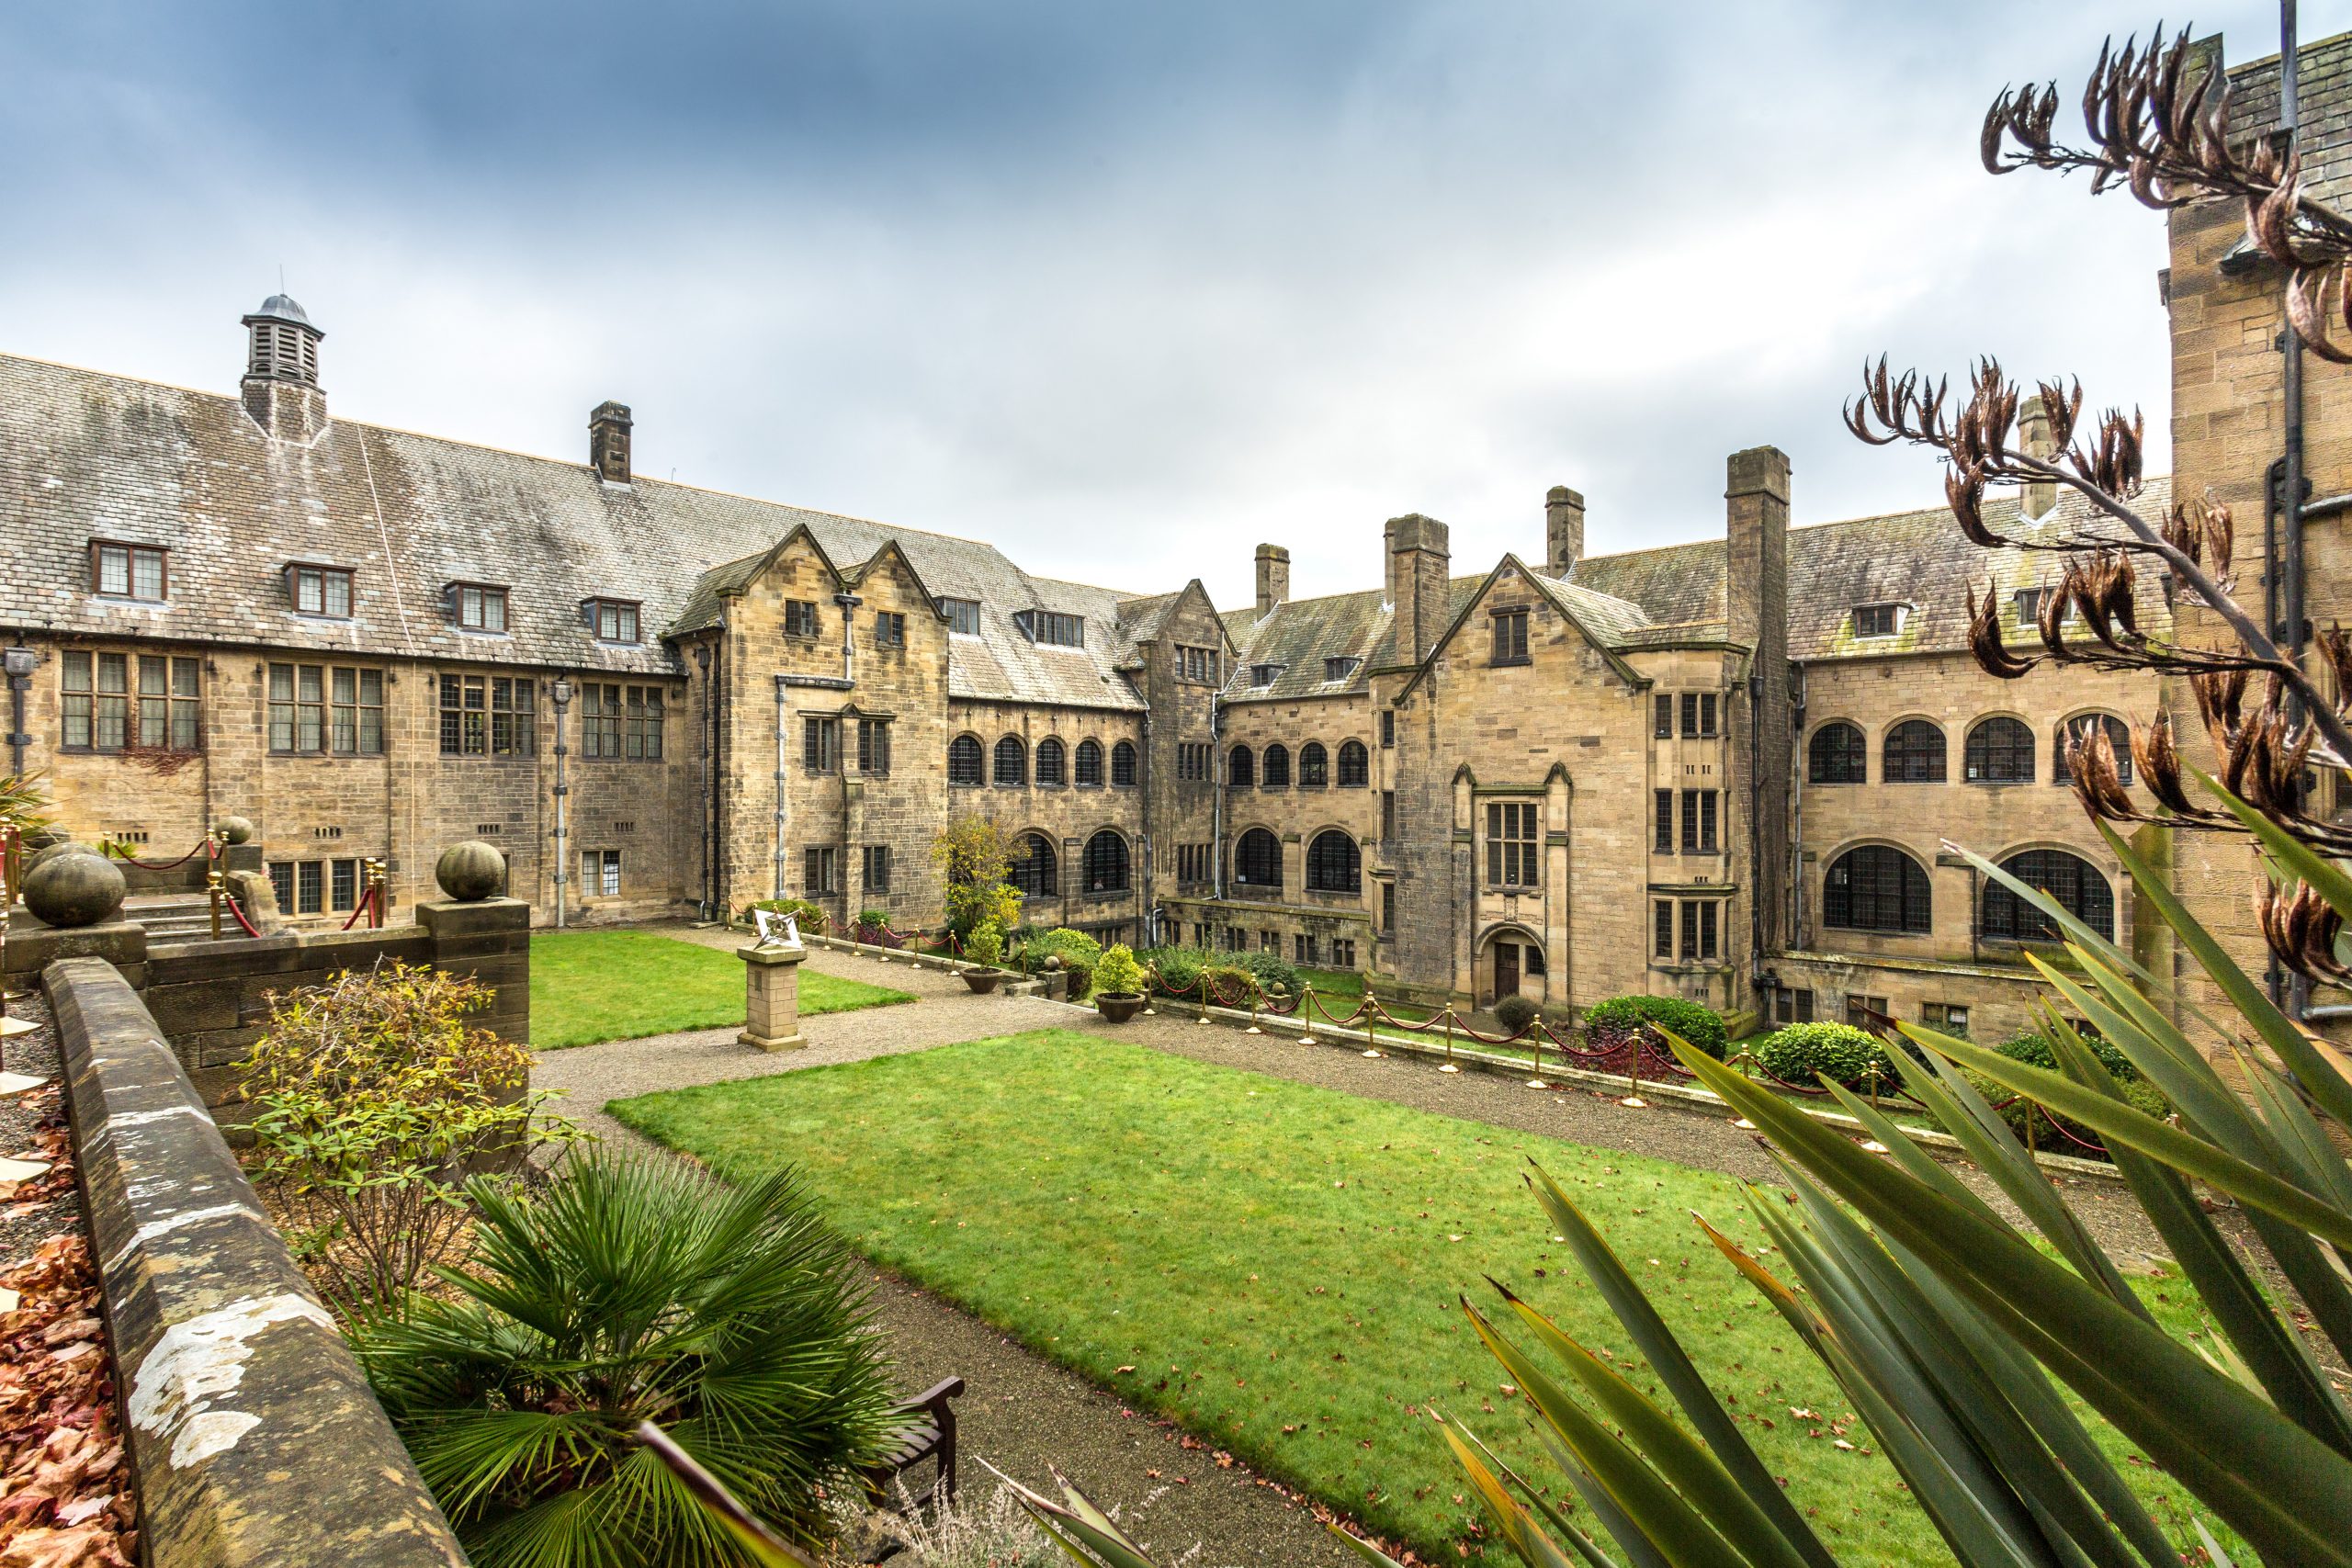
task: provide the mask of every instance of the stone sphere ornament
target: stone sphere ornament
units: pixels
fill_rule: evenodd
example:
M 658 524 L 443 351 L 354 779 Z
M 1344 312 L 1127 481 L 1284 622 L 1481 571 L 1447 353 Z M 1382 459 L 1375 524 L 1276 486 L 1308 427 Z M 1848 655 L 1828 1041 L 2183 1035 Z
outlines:
M 443 851 L 435 863 L 435 880 L 444 893 L 458 902 L 480 902 L 502 895 L 507 880 L 507 863 L 501 851 L 484 841 L 476 840 L 454 843 Z
M 127 892 L 123 873 L 112 861 L 95 853 L 59 855 L 34 868 L 27 876 L 23 891 L 25 905 L 31 913 L 52 928 L 78 928 L 98 924 L 118 913 Z
M 252 841 L 255 832 L 254 823 L 243 817 L 232 815 L 222 818 L 216 829 L 220 841 L 225 844 L 241 845 Z
M 24 874 L 28 879 L 32 872 L 55 860 L 71 856 L 88 856 L 105 858 L 102 851 L 91 844 L 72 840 L 58 840 L 51 843 L 38 852 L 25 863 Z

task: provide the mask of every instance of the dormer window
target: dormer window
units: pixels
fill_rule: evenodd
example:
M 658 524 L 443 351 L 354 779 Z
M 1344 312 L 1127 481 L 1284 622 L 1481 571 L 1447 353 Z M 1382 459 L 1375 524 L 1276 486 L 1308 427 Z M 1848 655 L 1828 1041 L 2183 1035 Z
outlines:
M 1042 646 L 1082 647 L 1084 643 L 1084 621 L 1082 616 L 1043 610 L 1023 610 L 1016 613 L 1014 619 L 1017 626 L 1033 642 Z
M 336 619 L 348 619 L 353 614 L 353 573 L 346 569 L 297 563 L 288 568 L 288 593 L 296 614 Z
M 637 602 L 599 599 L 586 601 L 585 611 L 588 625 L 597 641 L 633 646 L 640 641 L 640 604 Z
M 1277 663 L 1254 664 L 1250 668 L 1250 684 L 1252 688 L 1267 688 L 1272 685 L 1285 667 Z
M 461 582 L 451 585 L 450 594 L 456 624 L 462 629 L 492 634 L 505 634 L 508 624 L 507 589 L 502 587 Z
M 2047 588 L 2034 588 L 2017 591 L 2013 597 L 2018 624 L 2021 628 L 2038 627 L 2042 611 L 2054 591 Z M 2076 605 L 2069 602 L 2062 618 L 2070 622 L 2078 618 Z
M 98 596 L 152 603 L 164 602 L 168 590 L 167 552 L 160 547 L 99 541 L 92 545 L 92 570 L 94 590 Z
M 978 636 L 980 632 L 980 604 L 978 600 L 957 598 L 944 598 L 938 603 L 948 619 L 952 635 Z
M 1909 606 L 1899 604 L 1855 605 L 1852 614 L 1854 636 L 1859 638 L 1889 637 L 1898 635 Z
M 1342 682 L 1351 679 L 1361 664 L 1361 659 L 1354 657 L 1337 657 L 1325 659 L 1325 679 L 1327 682 Z

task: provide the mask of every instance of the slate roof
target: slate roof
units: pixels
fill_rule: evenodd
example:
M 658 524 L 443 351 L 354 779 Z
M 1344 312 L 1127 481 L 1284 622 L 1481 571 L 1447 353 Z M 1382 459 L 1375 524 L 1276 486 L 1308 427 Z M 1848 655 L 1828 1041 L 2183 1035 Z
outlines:
M 1969 544 L 1943 505 L 1933 508 L 1792 528 L 1789 534 L 1789 657 L 1808 660 L 1964 649 L 1969 592 L 1990 585 L 2006 602 L 2016 591 L 2055 581 L 2055 558 L 2016 547 L 1987 553 Z M 1724 540 L 1717 538 L 1585 559 L 1567 580 L 1529 575 L 1606 650 L 1620 654 L 1670 645 L 1721 640 L 1725 635 Z M 1262 621 L 1253 608 L 1225 613 L 1225 623 L 1240 653 L 1225 694 L 1227 700 L 1280 700 L 1362 690 L 1364 670 L 1387 662 L 1393 615 L 1378 589 L 1281 604 Z M 2017 494 L 1988 496 L 1984 519 L 1996 533 L 2020 538 L 2113 533 L 2119 527 L 2066 490 L 2054 508 L 2034 525 L 2021 525 Z M 1854 607 L 1890 603 L 1912 605 L 1900 636 L 1891 639 L 1853 637 Z M 2171 620 L 2154 573 L 2142 571 L 2139 610 L 2143 629 L 2165 636 Z M 2136 506 L 2144 517 L 2159 519 L 2170 509 L 2170 479 L 2151 479 Z M 1483 574 L 1452 579 L 1448 624 L 1488 578 Z M 1363 656 L 1366 663 L 1346 682 L 1323 682 L 1325 658 Z M 1271 687 L 1250 687 L 1248 671 L 1260 663 L 1283 666 Z
M 1135 708 L 1142 702 L 1117 667 L 1129 651 L 1113 591 L 1030 577 L 993 546 L 639 477 L 632 486 L 605 485 L 590 467 L 336 419 L 311 446 L 271 442 L 236 399 L 0 354 L 0 530 L 14 557 L 0 582 L 0 624 L 60 633 L 240 642 L 296 650 L 662 674 L 680 671 L 676 651 L 651 638 L 668 629 L 708 626 L 769 548 L 804 525 L 839 568 L 853 573 L 893 540 L 933 594 L 981 599 L 983 635 L 953 638 L 950 691 L 956 697 Z M 170 552 L 170 602 L 141 605 L 92 595 L 87 551 L 94 537 L 165 547 Z M 300 617 L 291 611 L 282 572 L 294 560 L 352 569 L 356 604 L 349 621 Z M 508 634 L 482 637 L 452 626 L 442 595 L 458 580 L 509 588 Z M 619 648 L 595 642 L 582 621 L 581 601 L 598 595 L 641 602 L 646 644 Z M 1035 647 L 1012 624 L 1012 612 L 1034 606 L 1087 616 L 1085 649 Z

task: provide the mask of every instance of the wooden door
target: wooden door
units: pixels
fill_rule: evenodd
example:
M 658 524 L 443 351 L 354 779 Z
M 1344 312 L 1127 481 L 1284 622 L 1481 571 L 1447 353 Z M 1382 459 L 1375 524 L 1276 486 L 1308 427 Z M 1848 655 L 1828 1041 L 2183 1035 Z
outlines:
M 1505 997 L 1518 994 L 1520 987 L 1520 953 L 1517 943 L 1504 942 L 1496 943 L 1494 959 L 1495 987 L 1494 1000 L 1498 1002 Z

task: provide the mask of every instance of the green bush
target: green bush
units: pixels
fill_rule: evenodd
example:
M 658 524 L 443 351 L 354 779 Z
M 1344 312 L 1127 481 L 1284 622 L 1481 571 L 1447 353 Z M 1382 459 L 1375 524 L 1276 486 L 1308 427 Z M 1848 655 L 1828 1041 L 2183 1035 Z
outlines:
M 1209 955 L 1190 948 L 1163 946 L 1146 950 L 1136 954 L 1137 960 L 1157 972 L 1162 985 L 1177 994 L 1194 994 L 1201 973 L 1210 961 Z
M 804 932 L 822 933 L 830 929 L 830 917 L 820 906 L 804 899 L 784 898 L 759 900 L 746 906 L 746 911 L 756 909 L 793 918 Z
M 1298 969 L 1276 953 L 1262 950 L 1230 955 L 1230 960 L 1251 974 L 1262 992 L 1270 993 L 1278 987 L 1287 995 L 1295 998 L 1301 994 L 1302 987 Z
M 1541 1016 L 1542 1009 L 1536 1002 L 1521 995 L 1513 994 L 1500 998 L 1492 1010 L 1495 1016 L 1506 1030 L 1516 1034 L 1525 1030 Z
M 1043 932 L 1032 931 L 1019 943 L 1016 955 L 1022 968 L 1033 973 L 1042 969 L 1047 957 L 1058 957 L 1069 978 L 1068 1000 L 1083 1000 L 1091 987 L 1093 969 L 1103 954 L 1100 942 L 1093 937 L 1068 928 L 1056 928 Z
M 1003 957 L 1004 941 L 1001 928 L 992 919 L 986 919 L 974 928 L 964 942 L 965 955 L 973 963 L 992 967 Z
M 394 962 L 373 972 L 343 974 L 325 985 L 270 994 L 267 1030 L 240 1066 L 240 1096 L 251 1106 L 254 1177 L 290 1218 L 292 1241 L 311 1263 L 321 1292 L 346 1317 L 392 1306 L 435 1268 L 462 1256 L 467 1217 L 461 1187 L 469 1170 L 513 1164 L 544 1138 L 573 1136 L 571 1124 L 546 1111 L 552 1091 L 528 1092 L 532 1055 L 468 1019 L 492 1001 L 492 991 L 478 980 Z
M 1113 945 L 1094 966 L 1091 979 L 1097 994 L 1128 996 L 1141 993 L 1145 975 L 1128 947 L 1124 943 Z
M 2043 1110 L 2030 1109 L 2028 1102 L 1991 1081 L 1971 1074 L 1970 1082 L 2021 1139 L 2028 1138 L 2030 1120 L 2031 1143 L 2046 1152 L 2099 1157 L 2087 1149 L 2077 1148 L 2052 1131 L 2052 1122 L 2074 1138 L 2096 1145 L 2102 1142 L 2095 1132 L 2075 1122 Z M 2168 1100 L 2153 1086 L 2145 1082 L 2125 1055 L 2112 1043 L 2095 1035 L 2085 1034 L 2084 1043 L 2116 1079 L 2128 1103 L 2154 1117 L 2169 1116 L 2174 1109 Z M 2020 1034 L 1995 1048 L 2002 1056 L 2056 1072 L 2057 1061 L 2051 1041 L 2040 1033 Z
M 613 1562 L 720 1564 L 740 1561 L 723 1530 L 633 1437 L 639 1421 L 653 1419 L 765 1517 L 807 1540 L 822 1529 L 825 1493 L 856 1490 L 859 1472 L 888 1450 L 897 1424 L 891 1379 L 856 1262 L 789 1170 L 722 1181 L 665 1154 L 634 1159 L 597 1150 L 576 1158 L 536 1194 L 477 1179 L 467 1190 L 479 1213 L 474 1264 L 449 1276 L 449 1297 L 410 1296 L 403 1311 L 356 1324 L 352 1339 L 372 1387 L 477 1568 L 597 1568 Z
M 1250 970 L 1232 963 L 1220 962 L 1206 967 L 1203 972 L 1212 989 L 1211 1000 L 1212 1004 L 1248 1008 L 1261 994 L 1257 977 Z
M 1816 1021 L 1788 1025 L 1758 1043 L 1754 1053 L 1764 1070 L 1785 1083 L 1810 1089 L 1825 1077 L 1849 1088 L 1862 1084 L 1874 1062 L 1881 1062 L 1882 1043 L 1867 1031 L 1842 1022 Z
M 1600 1044 L 1621 1045 L 1637 1032 L 1646 1035 L 1653 1047 L 1666 1049 L 1660 1028 L 1673 1032 L 1696 1048 L 1720 1061 L 1726 1051 L 1727 1034 L 1722 1017 L 1703 1005 L 1682 998 L 1645 995 L 1628 995 L 1606 999 L 1587 1010 L 1584 1021 L 1589 1033 Z

